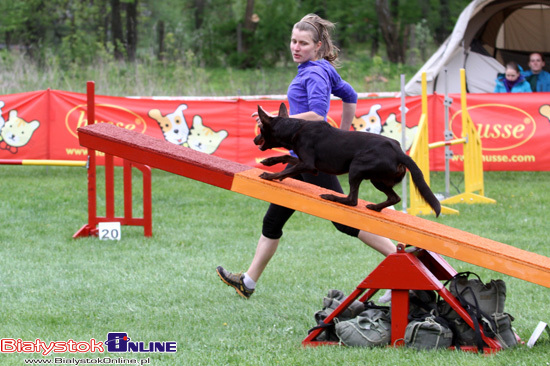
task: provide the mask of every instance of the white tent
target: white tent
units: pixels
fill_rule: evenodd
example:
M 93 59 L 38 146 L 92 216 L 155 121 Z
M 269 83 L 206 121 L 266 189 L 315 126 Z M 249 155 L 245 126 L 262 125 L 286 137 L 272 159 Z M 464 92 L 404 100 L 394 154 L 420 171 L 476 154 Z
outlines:
M 459 17 L 452 33 L 442 45 L 405 86 L 406 95 L 421 95 L 421 74 L 426 71 L 428 84 L 428 93 L 436 92 L 441 94 L 445 92 L 445 83 L 449 93 L 460 93 L 460 68 L 464 68 L 466 72 L 467 92 L 482 93 L 493 92 L 498 73 L 504 72 L 504 64 L 509 61 L 515 61 L 525 69 L 528 68 L 529 53 L 537 51 L 542 53 L 547 61 L 546 68 L 550 67 L 550 16 L 550 0 L 473 0 L 463 11 Z

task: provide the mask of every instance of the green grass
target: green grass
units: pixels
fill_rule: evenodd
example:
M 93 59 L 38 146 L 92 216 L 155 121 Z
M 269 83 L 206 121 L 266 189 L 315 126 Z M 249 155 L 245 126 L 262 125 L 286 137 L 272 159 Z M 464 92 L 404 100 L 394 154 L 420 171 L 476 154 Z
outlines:
M 383 258 L 357 241 L 338 233 L 327 221 L 297 212 L 287 225 L 279 250 L 264 274 L 255 294 L 247 302 L 219 281 L 214 269 L 218 264 L 235 271 L 245 270 L 252 258 L 267 203 L 158 170 L 153 170 L 153 238 L 145 238 L 140 227 L 123 227 L 121 242 L 101 241 L 96 238 L 72 239 L 72 235 L 87 221 L 86 170 L 79 168 L 0 166 L 0 337 L 29 341 L 104 340 L 108 332 L 124 331 L 135 341 L 177 341 L 177 354 L 154 354 L 150 356 L 152 365 L 403 365 L 547 365 L 550 340 L 546 333 L 532 350 L 523 345 L 491 356 L 449 351 L 419 352 L 404 348 L 361 349 L 338 347 L 302 348 L 301 343 L 314 323 L 313 315 L 321 306 L 323 297 L 331 287 L 349 293 Z M 438 222 L 550 257 L 546 233 L 550 199 L 547 187 L 550 172 L 489 172 L 485 175 L 486 195 L 497 200 L 497 205 L 457 205 L 461 215 L 440 217 Z M 507 309 L 516 319 L 513 324 L 521 338 L 526 342 L 540 320 L 550 322 L 549 289 L 449 258 L 450 263 L 459 271 L 472 270 L 485 280 L 503 278 L 508 286 Z M 23 365 L 24 354 L 2 354 L 0 364 L 5 365 Z M 361 193 L 363 199 L 378 200 L 378 193 L 364 183 Z M 431 175 L 434 190 L 442 190 L 443 174 L 437 173 Z M 58 355 L 69 358 L 97 357 L 97 354 L 67 354 Z M 114 358 L 133 356 L 124 354 L 105 354 Z M 149 356 L 142 354 L 135 357 L 143 359 Z

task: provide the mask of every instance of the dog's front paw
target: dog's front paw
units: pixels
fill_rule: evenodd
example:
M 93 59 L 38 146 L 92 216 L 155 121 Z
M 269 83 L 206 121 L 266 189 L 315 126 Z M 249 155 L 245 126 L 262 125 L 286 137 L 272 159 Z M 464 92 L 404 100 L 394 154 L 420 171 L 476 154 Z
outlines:
M 264 160 L 260 161 L 261 164 L 267 166 L 272 166 L 278 163 L 273 157 L 269 157 L 271 158 L 262 159 Z
M 275 174 L 271 173 L 263 172 L 265 173 L 260 174 L 259 177 L 266 180 L 274 180 L 276 178 Z

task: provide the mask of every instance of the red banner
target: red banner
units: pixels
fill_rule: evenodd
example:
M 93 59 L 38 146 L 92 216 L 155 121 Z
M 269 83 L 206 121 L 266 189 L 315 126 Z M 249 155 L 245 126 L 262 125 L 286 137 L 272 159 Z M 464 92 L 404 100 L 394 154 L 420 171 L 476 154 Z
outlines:
M 252 141 L 258 131 L 252 114 L 259 104 L 268 111 L 276 113 L 282 100 L 267 99 L 189 98 L 132 98 L 103 96 L 97 95 L 96 100 L 95 123 L 111 123 L 124 128 L 157 137 L 202 152 L 252 166 L 260 166 L 258 162 L 265 157 L 280 154 L 285 150 L 260 152 Z M 79 145 L 75 129 L 87 124 L 86 94 L 51 90 L 0 96 L 0 159 L 19 159 L 86 160 L 87 150 Z M 550 170 L 550 156 L 546 142 L 550 136 L 550 103 L 546 103 L 550 93 L 526 94 L 467 94 L 468 111 L 482 139 L 485 170 Z M 359 99 L 353 129 L 381 134 L 401 140 L 401 126 L 402 118 L 400 98 Z M 429 142 L 443 141 L 445 134 L 445 115 L 444 98 L 440 95 L 429 95 L 428 101 Z M 410 149 L 421 113 L 421 97 L 406 97 L 406 149 Z M 461 137 L 461 116 L 460 95 L 450 95 L 454 100 L 448 111 L 450 129 L 455 137 Z M 443 147 L 431 150 L 431 170 L 443 170 L 445 165 Z M 342 107 L 341 101 L 333 100 L 328 120 L 333 126 L 339 126 Z M 451 164 L 452 170 L 461 170 L 462 146 L 457 145 L 450 147 L 454 153 Z
M 545 171 L 550 169 L 550 152 L 547 142 L 550 135 L 550 106 L 548 102 L 549 93 L 516 93 L 512 94 L 474 94 L 468 95 L 468 112 L 472 119 L 482 140 L 484 166 L 485 170 Z M 456 137 L 461 135 L 461 119 L 462 115 L 459 103 L 453 103 L 450 115 L 451 130 Z M 453 158 L 454 166 L 462 159 L 461 147 L 454 147 L 455 154 Z

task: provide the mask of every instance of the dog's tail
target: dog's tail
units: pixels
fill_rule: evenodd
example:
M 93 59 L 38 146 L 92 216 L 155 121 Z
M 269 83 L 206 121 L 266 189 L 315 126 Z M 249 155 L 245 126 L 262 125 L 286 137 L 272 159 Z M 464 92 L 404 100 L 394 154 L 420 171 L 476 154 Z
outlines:
M 413 159 L 404 153 L 400 155 L 399 161 L 407 167 L 411 174 L 412 179 L 418 189 L 420 194 L 429 205 L 434 211 L 436 215 L 436 217 L 439 216 L 441 209 L 441 205 L 439 201 L 435 196 L 428 185 L 425 180 L 422 172 Z

